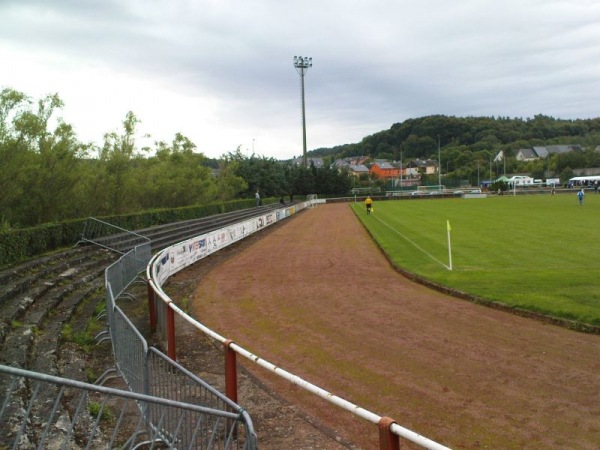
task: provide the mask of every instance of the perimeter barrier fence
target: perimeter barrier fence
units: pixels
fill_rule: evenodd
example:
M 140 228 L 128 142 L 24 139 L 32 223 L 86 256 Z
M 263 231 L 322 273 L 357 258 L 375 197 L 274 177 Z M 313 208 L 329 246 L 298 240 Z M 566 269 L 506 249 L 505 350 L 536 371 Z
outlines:
M 113 225 L 95 218 L 89 217 L 86 221 L 83 232 L 81 236 L 81 241 L 95 244 L 118 252 L 123 254 L 133 246 L 142 245 L 151 242 L 149 238 Z
M 399 425 L 392 418 L 379 416 L 329 392 L 251 353 L 190 317 L 171 300 L 162 288 L 169 277 L 199 260 L 265 227 L 288 217 L 302 209 L 326 202 L 314 197 L 305 202 L 289 207 L 269 212 L 261 216 L 180 242 L 157 253 L 148 264 L 146 271 L 151 326 L 166 343 L 168 357 L 176 360 L 175 314 L 179 315 L 184 320 L 203 333 L 224 346 L 225 350 L 225 388 L 227 397 L 237 403 L 237 355 L 241 355 L 249 361 L 266 369 L 302 388 L 378 426 L 380 450 L 399 450 L 401 437 L 426 449 L 440 450 L 448 448 Z
M 257 438 L 249 414 L 237 404 L 155 348 L 149 346 L 144 338 L 117 304 L 117 299 L 125 296 L 124 291 L 135 281 L 145 282 L 137 276 L 143 273 L 151 258 L 150 241 L 133 248 L 105 270 L 106 298 L 106 310 L 110 337 L 117 370 L 132 393 L 150 397 L 168 400 L 173 403 L 167 407 L 159 402 L 155 404 L 137 403 L 144 422 L 156 437 L 171 448 L 242 449 L 253 450 L 257 448 Z M 186 415 L 179 405 L 189 405 L 190 409 L 201 407 L 192 418 Z
M 218 449 L 257 448 L 246 441 L 246 445 L 242 446 L 238 427 L 230 425 L 240 423 L 240 413 L 214 409 L 204 406 L 201 398 L 187 398 L 179 400 L 106 387 L 0 365 L 0 448 L 26 449 L 33 448 L 43 449 L 116 448 L 124 449 L 147 448 L 163 448 L 165 443 L 169 448 L 186 449 Z

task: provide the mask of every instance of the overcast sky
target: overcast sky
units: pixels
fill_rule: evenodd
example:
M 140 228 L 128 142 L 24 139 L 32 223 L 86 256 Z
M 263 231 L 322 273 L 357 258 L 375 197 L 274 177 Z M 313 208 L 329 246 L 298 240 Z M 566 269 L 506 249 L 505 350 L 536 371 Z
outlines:
M 152 140 L 171 141 L 177 131 L 190 138 L 205 155 L 216 158 L 241 146 L 242 151 L 283 160 L 302 153 L 301 78 L 292 64 L 294 55 L 313 57 L 313 66 L 305 75 L 308 150 L 355 142 L 404 120 L 428 115 L 533 117 L 536 113 L 567 119 L 600 117 L 600 0 L 583 0 L 287 0 L 0 0 L 0 85 L 21 91 L 36 99 L 57 92 L 66 104 L 60 115 L 74 126 L 80 140 L 101 145 L 104 132 L 121 131 L 121 122 L 131 109 L 141 121 L 139 132 L 152 134 Z

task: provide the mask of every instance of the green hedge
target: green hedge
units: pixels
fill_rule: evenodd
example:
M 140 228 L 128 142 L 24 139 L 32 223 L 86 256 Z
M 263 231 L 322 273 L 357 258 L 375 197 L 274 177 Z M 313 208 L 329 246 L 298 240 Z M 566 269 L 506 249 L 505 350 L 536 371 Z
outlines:
M 0 232 L 0 268 L 62 248 L 73 246 L 81 239 L 86 219 L 78 219 L 52 224 L 45 224 L 30 228 L 16 229 Z M 117 216 L 96 217 L 98 219 L 131 231 L 158 225 L 194 219 L 232 211 L 254 207 L 255 199 L 245 199 L 205 205 L 173 209 L 154 210 Z M 272 200 L 264 203 L 271 203 L 276 200 Z
M 0 266 L 6 266 L 39 255 L 61 248 L 75 245 L 78 241 L 82 234 L 85 222 L 85 219 L 81 219 L 53 224 L 45 224 L 35 227 L 20 229 L 13 229 L 6 231 L 0 232 Z

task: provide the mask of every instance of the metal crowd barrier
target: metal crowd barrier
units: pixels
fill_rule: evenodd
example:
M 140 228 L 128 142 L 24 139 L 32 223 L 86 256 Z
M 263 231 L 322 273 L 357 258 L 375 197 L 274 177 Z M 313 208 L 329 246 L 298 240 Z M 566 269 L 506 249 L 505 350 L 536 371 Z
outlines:
M 136 246 L 125 254 L 117 261 L 105 269 L 105 280 L 110 280 L 113 293 L 117 293 L 117 296 L 122 294 L 137 278 L 140 273 L 144 271 L 148 262 L 152 258 L 151 249 L 151 243 L 148 241 Z
M 145 243 L 149 243 L 150 239 L 146 237 L 92 217 L 89 217 L 85 223 L 80 242 L 88 242 L 116 251 L 120 253 L 124 253 L 131 248 Z
M 201 406 L 221 413 L 213 415 L 207 411 L 202 421 L 202 426 L 195 426 L 193 417 L 183 419 L 176 405 L 166 407 L 160 403 L 149 407 L 138 404 L 145 422 L 153 430 L 170 446 L 176 446 L 173 437 L 177 436 L 177 449 L 181 442 L 195 442 L 206 439 L 206 435 L 213 436 L 207 445 L 186 447 L 182 448 L 228 449 L 233 448 L 256 449 L 257 439 L 250 416 L 241 407 L 155 348 L 149 347 L 145 339 L 117 305 L 117 300 L 136 279 L 150 261 L 149 243 L 145 243 L 126 253 L 105 271 L 106 293 L 106 308 L 112 345 L 117 369 L 132 393 L 170 400 L 177 403 Z M 221 420 L 223 413 L 234 413 L 233 420 Z M 228 443 L 222 448 L 221 443 Z
M 201 404 L 175 400 L 90 384 L 0 365 L 0 448 L 26 449 L 31 448 L 118 448 L 122 449 L 147 448 L 164 448 L 165 443 L 169 448 L 186 449 L 256 449 L 256 440 L 254 436 L 244 433 L 241 424 L 252 425 L 248 416 L 243 410 L 229 411 L 211 408 Z M 72 400 L 65 404 L 73 407 L 63 406 L 63 400 L 67 397 Z

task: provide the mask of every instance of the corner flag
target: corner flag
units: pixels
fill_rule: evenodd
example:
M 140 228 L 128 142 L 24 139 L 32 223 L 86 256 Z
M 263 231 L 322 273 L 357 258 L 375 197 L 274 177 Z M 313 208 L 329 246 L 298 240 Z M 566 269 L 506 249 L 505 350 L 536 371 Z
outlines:
M 448 251 L 449 263 L 448 268 L 451 272 L 452 270 L 452 259 L 451 244 L 451 240 L 450 236 L 451 228 L 449 220 L 447 220 L 447 233 L 448 247 Z

